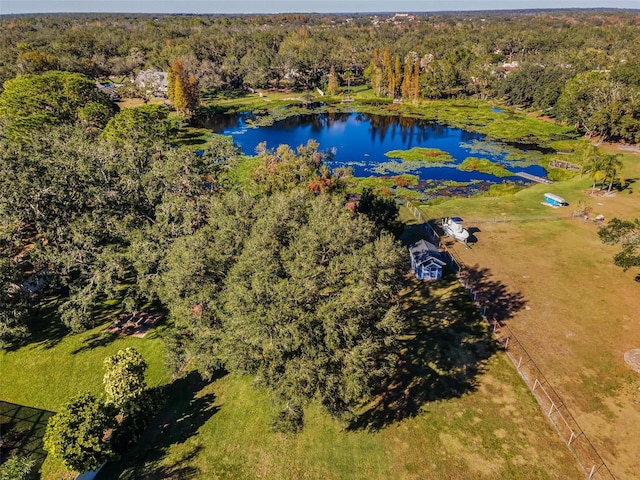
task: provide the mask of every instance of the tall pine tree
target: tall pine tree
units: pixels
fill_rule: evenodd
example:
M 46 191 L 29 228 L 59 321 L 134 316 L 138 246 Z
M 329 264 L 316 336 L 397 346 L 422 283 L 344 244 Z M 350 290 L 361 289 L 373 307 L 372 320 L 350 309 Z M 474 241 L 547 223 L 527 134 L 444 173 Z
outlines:
M 390 51 L 389 51 L 389 47 L 385 48 L 383 53 L 382 68 L 382 88 L 387 96 L 391 96 L 393 89 L 393 82 L 394 84 L 393 75 L 394 75 L 393 68 Z
M 407 54 L 405 59 L 403 79 L 401 89 L 401 93 L 403 98 L 410 98 L 411 94 L 411 82 L 413 70 L 413 65 L 412 58 L 411 54 Z
M 335 70 L 335 66 L 332 65 L 330 71 L 328 78 L 328 92 L 330 95 L 334 95 L 337 93 L 338 89 L 338 84 L 336 75 Z

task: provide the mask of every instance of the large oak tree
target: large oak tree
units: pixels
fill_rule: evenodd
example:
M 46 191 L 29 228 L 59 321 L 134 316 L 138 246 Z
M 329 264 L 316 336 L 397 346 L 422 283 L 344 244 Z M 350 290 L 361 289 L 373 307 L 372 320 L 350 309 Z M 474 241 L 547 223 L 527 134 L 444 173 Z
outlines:
M 397 357 L 395 337 L 403 329 L 403 320 L 396 303 L 400 275 L 405 270 L 404 253 L 389 234 L 376 235 L 376 227 L 366 217 L 352 214 L 344 205 L 325 195 L 315 196 L 296 191 L 265 198 L 257 207 L 260 213 L 237 261 L 230 269 L 221 298 L 221 325 L 218 355 L 228 370 L 254 375 L 257 381 L 271 392 L 280 410 L 281 428 L 294 429 L 302 426 L 302 408 L 313 398 L 318 397 L 331 413 L 340 416 L 352 414 L 370 398 L 376 386 L 394 370 Z

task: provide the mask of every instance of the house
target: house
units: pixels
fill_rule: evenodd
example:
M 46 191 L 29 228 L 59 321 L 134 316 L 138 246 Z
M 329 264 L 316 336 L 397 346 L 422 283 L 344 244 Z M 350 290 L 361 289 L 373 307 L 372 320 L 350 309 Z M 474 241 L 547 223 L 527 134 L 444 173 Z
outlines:
M 446 263 L 441 258 L 440 253 L 434 245 L 424 240 L 421 240 L 409 247 L 409 251 L 411 260 L 411 267 L 415 274 L 417 279 L 441 279 L 443 268 Z
M 134 82 L 136 86 L 150 96 L 161 97 L 166 98 L 168 91 L 168 74 L 165 72 L 157 70 L 142 70 L 136 76 Z

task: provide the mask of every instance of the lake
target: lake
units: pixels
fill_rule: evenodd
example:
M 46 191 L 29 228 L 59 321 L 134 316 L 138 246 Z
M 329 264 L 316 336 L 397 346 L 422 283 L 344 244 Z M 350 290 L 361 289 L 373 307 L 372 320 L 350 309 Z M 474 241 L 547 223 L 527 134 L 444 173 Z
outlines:
M 259 143 L 266 142 L 268 148 L 274 148 L 281 144 L 287 144 L 295 148 L 311 139 L 318 141 L 320 150 L 333 152 L 332 159 L 327 162 L 330 167 L 350 167 L 356 177 L 391 177 L 406 173 L 418 177 L 418 185 L 415 189 L 437 194 L 439 185 L 448 191 L 452 185 L 456 185 L 457 194 L 474 193 L 487 189 L 491 184 L 507 182 L 524 184 L 528 182 L 514 174 L 524 172 L 543 177 L 547 176 L 544 169 L 531 160 L 543 155 L 535 146 L 512 145 L 486 139 L 484 135 L 414 118 L 357 113 L 313 113 L 293 116 L 266 126 L 253 127 L 254 117 L 249 113 L 231 115 L 223 114 L 211 116 L 202 125 L 219 134 L 232 136 L 245 154 L 253 155 Z M 444 164 L 431 164 L 419 161 L 404 161 L 384 156 L 390 150 L 407 150 L 415 147 L 435 148 L 448 153 L 455 160 Z M 483 158 L 500 164 L 512 172 L 513 176 L 500 178 L 487 173 L 460 170 L 456 167 L 467 157 Z

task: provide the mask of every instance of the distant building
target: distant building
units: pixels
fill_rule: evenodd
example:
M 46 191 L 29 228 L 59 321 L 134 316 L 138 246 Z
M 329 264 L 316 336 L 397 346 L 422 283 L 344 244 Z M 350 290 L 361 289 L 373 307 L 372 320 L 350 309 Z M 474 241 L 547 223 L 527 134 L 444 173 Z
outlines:
M 158 70 L 142 70 L 136 76 L 134 82 L 137 87 L 149 96 L 166 98 L 168 93 L 168 75 L 166 72 Z
M 514 61 L 510 62 L 504 62 L 502 66 L 506 74 L 507 73 L 508 73 L 519 68 L 519 66 L 520 66 L 518 61 Z
M 398 23 L 404 21 L 413 21 L 415 18 L 415 16 L 408 13 L 396 13 L 391 19 L 394 23 Z
M 433 280 L 442 278 L 443 267 L 446 263 L 441 258 L 440 252 L 437 250 L 436 246 L 424 240 L 421 240 L 409 247 L 411 266 L 415 274 L 417 279 L 429 279 Z

